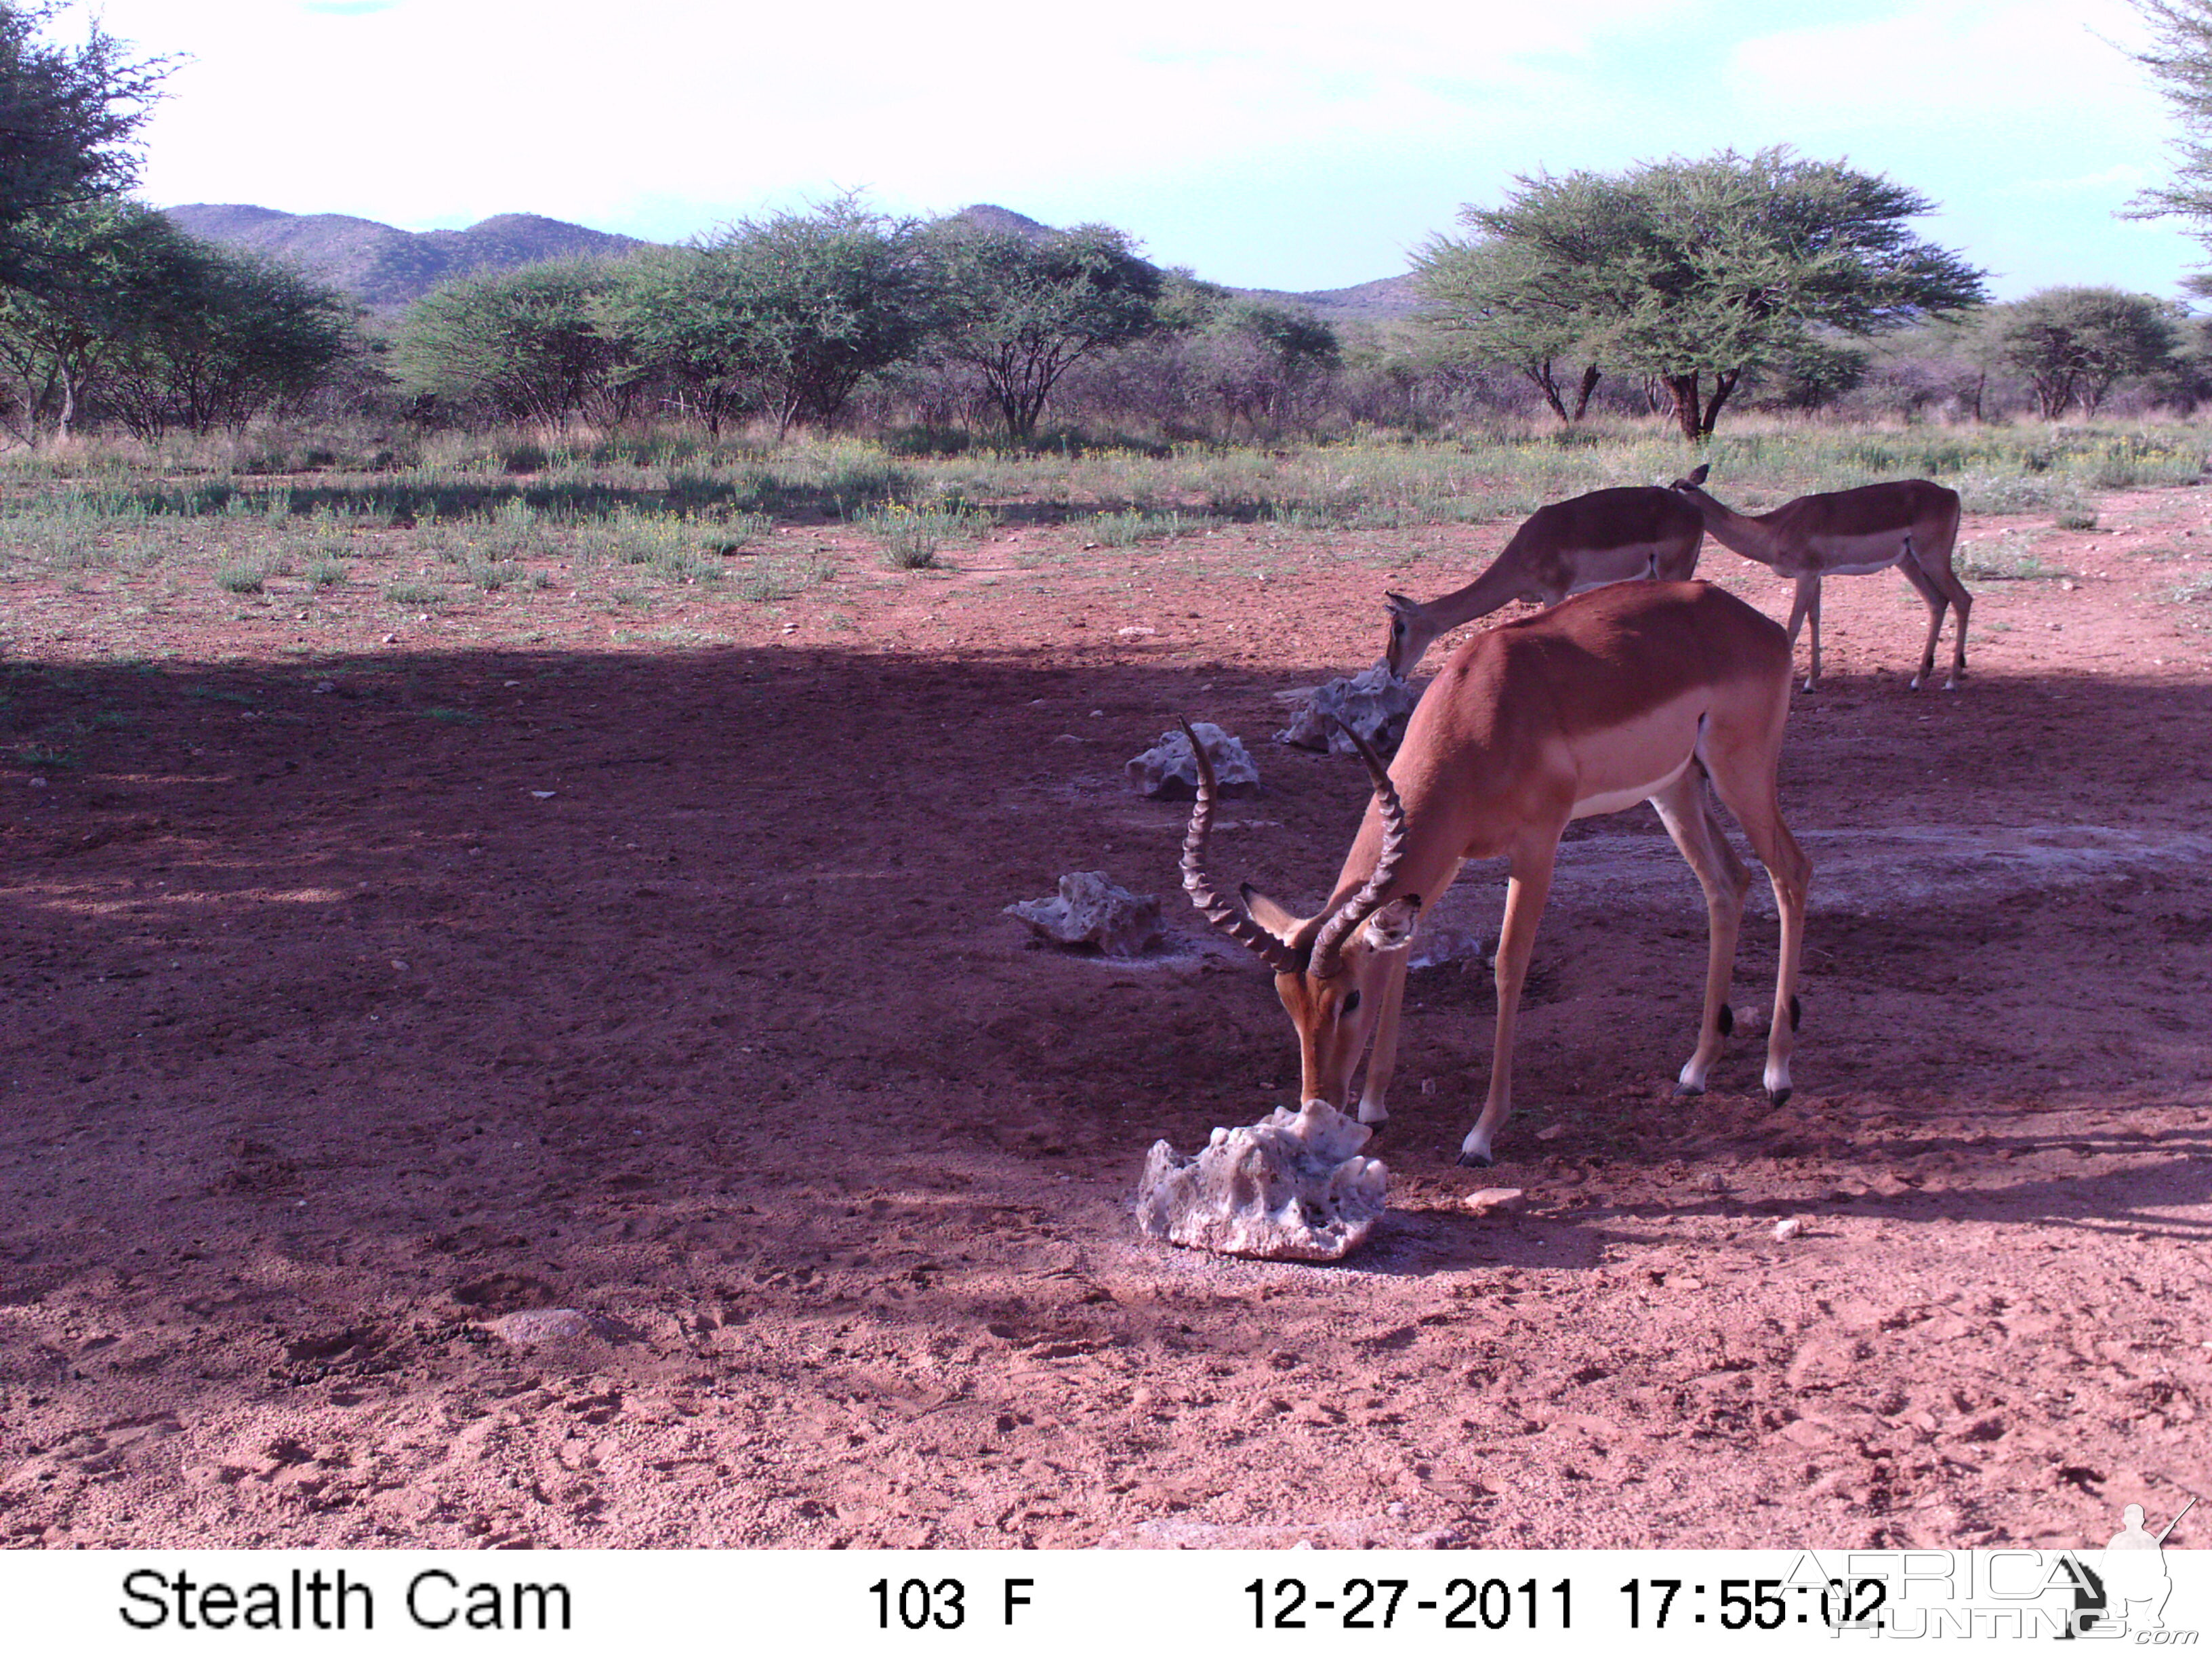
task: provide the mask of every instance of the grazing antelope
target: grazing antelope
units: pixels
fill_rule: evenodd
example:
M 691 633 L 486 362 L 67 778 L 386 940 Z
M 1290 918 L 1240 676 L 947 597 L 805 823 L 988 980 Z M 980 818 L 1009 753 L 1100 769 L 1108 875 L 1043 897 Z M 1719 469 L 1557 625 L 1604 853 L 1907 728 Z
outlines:
M 1811 661 L 1804 689 L 1814 691 L 1820 677 L 1820 603 L 1822 576 L 1871 574 L 1894 565 L 1918 592 L 1930 612 L 1921 664 L 1910 685 L 1917 690 L 1931 678 L 1946 605 L 1956 612 L 1954 656 L 1946 690 L 1954 690 L 1966 672 L 1965 637 L 1972 598 L 1953 570 L 1952 557 L 1961 515 L 1959 494 L 1927 480 L 1899 481 L 1803 496 L 1762 515 L 1739 514 L 1703 491 L 1710 465 L 1703 465 L 1670 487 L 1702 512 L 1704 526 L 1723 545 L 1796 581 L 1788 636 L 1793 648 L 1802 624 L 1811 619 Z
M 1697 1048 L 1680 1073 L 1678 1093 L 1699 1094 L 1733 1024 L 1727 1000 L 1749 872 L 1731 848 L 1702 790 L 1708 776 L 1766 866 L 1781 915 L 1779 962 L 1763 1082 L 1777 1103 L 1787 1098 L 1798 1009 L 1796 993 L 1810 865 L 1778 811 L 1777 769 L 1790 695 L 1791 653 L 1782 628 L 1740 600 L 1706 582 L 1635 582 L 1607 586 L 1479 635 L 1455 651 L 1420 701 L 1389 768 L 1355 737 L 1373 781 L 1373 797 L 1328 904 L 1303 919 L 1246 886 L 1243 910 L 1215 895 L 1205 867 L 1215 783 L 1200 744 L 1200 786 L 1181 861 L 1187 893 L 1208 921 L 1266 961 L 1299 1036 L 1302 1098 L 1344 1109 L 1354 1068 L 1373 1039 L 1358 1113 L 1363 1123 L 1385 1122 L 1410 946 L 1421 906 L 1442 896 L 1467 860 L 1505 856 L 1510 869 L 1496 962 L 1497 1020 L 1488 1098 L 1461 1148 L 1460 1163 L 1486 1165 L 1510 1108 L 1512 1045 L 1518 1002 L 1562 833 L 1569 822 L 1650 800 L 1704 889 L 1709 913 L 1709 964 Z
M 1550 606 L 1573 593 L 1612 582 L 1637 579 L 1689 580 L 1695 572 L 1705 527 L 1702 514 L 1669 489 L 1639 487 L 1602 489 L 1543 507 L 1524 521 L 1496 558 L 1472 584 L 1423 605 L 1395 592 L 1385 594 L 1392 621 L 1385 659 L 1393 675 L 1410 676 L 1436 638 L 1520 598 Z

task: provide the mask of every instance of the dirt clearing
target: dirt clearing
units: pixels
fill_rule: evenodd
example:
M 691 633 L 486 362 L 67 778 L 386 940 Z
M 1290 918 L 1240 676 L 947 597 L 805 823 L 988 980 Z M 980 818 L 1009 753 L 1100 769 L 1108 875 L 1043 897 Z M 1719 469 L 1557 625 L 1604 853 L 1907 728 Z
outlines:
M 2184 489 L 2106 501 L 2100 533 L 1969 521 L 1967 542 L 2036 541 L 2036 578 L 1980 583 L 1962 691 L 1907 692 L 1925 613 L 1893 574 L 1827 584 L 1825 688 L 1793 710 L 1782 802 L 1815 864 L 1795 1098 L 1772 1109 L 1756 1086 L 1774 921 L 1762 882 L 1738 969 L 1739 1034 L 1704 1099 L 1668 1097 L 1692 1039 L 1705 945 L 1702 901 L 1648 810 L 1577 826 L 1542 927 L 1498 1170 L 1453 1167 L 1486 1071 L 1490 992 L 1462 960 L 1416 975 L 1388 1137 L 1394 1208 L 1372 1248 L 1342 1268 L 1223 1262 L 1141 1241 L 1127 1207 L 1146 1152 L 1291 1103 L 1296 1050 L 1263 972 L 1182 908 L 1174 869 L 1183 809 L 1131 797 L 1120 769 L 1181 714 L 1218 721 L 1254 747 L 1264 790 L 1224 809 L 1216 872 L 1309 902 L 1330 881 L 1366 794 L 1359 764 L 1279 748 L 1280 691 L 1366 665 L 1382 648 L 1382 589 L 1457 586 L 1503 537 L 1453 530 L 1293 537 L 1232 528 L 1147 550 L 1081 550 L 1072 530 L 1029 529 L 957 553 L 956 574 L 890 573 L 842 531 L 792 532 L 841 574 L 780 602 L 665 597 L 643 620 L 546 586 L 414 610 L 365 584 L 237 596 L 163 568 L 6 586 L 0 788 L 0 1534 L 29 1546 L 453 1546 L 2082 1545 L 2212 1486 L 2212 636 L 2201 593 L 2212 507 Z M 1176 952 L 1131 964 L 1057 955 L 999 912 L 1079 868 L 1167 898 Z M 1494 934 L 1503 882 L 1472 866 L 1429 926 Z M 1782 617 L 1789 588 L 1709 542 L 1701 570 Z M 1525 1187 L 1522 1213 L 1473 1214 L 1467 1193 Z

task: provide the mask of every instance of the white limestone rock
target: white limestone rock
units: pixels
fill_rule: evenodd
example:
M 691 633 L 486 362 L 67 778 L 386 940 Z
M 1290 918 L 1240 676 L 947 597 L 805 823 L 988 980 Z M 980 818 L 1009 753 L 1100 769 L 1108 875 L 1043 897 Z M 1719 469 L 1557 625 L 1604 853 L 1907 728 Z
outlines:
M 589 1316 L 575 1309 L 533 1309 L 511 1313 L 491 1322 L 489 1329 L 503 1340 L 518 1346 L 529 1346 L 549 1341 L 583 1338 L 593 1334 L 593 1323 Z
M 1379 663 L 1358 675 L 1329 681 L 1316 688 L 1277 739 L 1287 744 L 1333 753 L 1355 753 L 1353 746 L 1336 722 L 1347 724 L 1385 757 L 1395 753 L 1419 696 L 1408 682 L 1391 675 L 1386 663 Z
M 1217 1253 L 1273 1260 L 1337 1261 L 1364 1243 L 1386 1208 L 1388 1169 L 1382 1162 L 1358 1155 L 1372 1131 L 1317 1100 L 1294 1112 L 1285 1107 L 1249 1127 L 1214 1129 L 1207 1146 L 1194 1158 L 1182 1158 L 1164 1140 L 1156 1142 L 1148 1155 L 1136 1202 L 1137 1224 L 1146 1236 Z
M 1126 763 L 1125 771 L 1133 789 L 1146 799 L 1185 800 L 1195 798 L 1198 778 L 1196 762 L 1188 739 L 1180 728 L 1165 731 L 1156 745 Z M 1258 789 L 1259 775 L 1256 764 L 1241 740 L 1212 723 L 1200 721 L 1193 726 L 1214 769 L 1218 792 L 1224 797 L 1251 794 Z
M 1060 878 L 1057 897 L 1011 903 L 1002 912 L 1024 921 L 1045 939 L 1067 945 L 1094 945 L 1106 957 L 1134 957 L 1165 938 L 1158 896 L 1137 895 L 1121 888 L 1100 872 L 1076 872 Z

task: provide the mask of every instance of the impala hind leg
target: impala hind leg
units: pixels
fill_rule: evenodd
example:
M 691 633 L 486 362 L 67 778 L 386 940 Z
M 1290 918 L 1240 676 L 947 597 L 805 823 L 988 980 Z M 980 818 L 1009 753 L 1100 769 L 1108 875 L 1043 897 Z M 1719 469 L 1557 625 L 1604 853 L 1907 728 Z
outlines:
M 1919 690 L 1932 678 L 1935 653 L 1939 641 L 1943 617 L 1950 600 L 1912 558 L 1909 545 L 1906 556 L 1897 567 L 1927 605 L 1929 614 L 1929 625 L 1918 667 L 1911 681 L 1909 689 Z
M 1930 609 L 1930 623 L 1918 672 L 1911 685 L 1917 690 L 1931 679 L 1944 609 L 1948 604 L 1954 616 L 1955 626 L 1954 659 L 1946 690 L 1954 690 L 1966 672 L 1965 639 L 1972 596 L 1945 561 L 1939 565 L 1911 553 L 1899 566 Z
M 1769 874 L 1781 921 L 1777 980 L 1764 1082 L 1766 1091 L 1777 1105 L 1787 1100 L 1791 1089 L 1790 1065 L 1801 1012 L 1796 990 L 1803 940 L 1806 898 L 1812 871 L 1811 863 L 1781 818 L 1775 789 L 1781 722 L 1777 720 L 1769 742 L 1733 748 L 1711 733 L 1705 755 L 1717 793 L 1739 822 Z
M 1753 877 L 1734 850 L 1705 799 L 1705 773 L 1693 767 L 1650 802 L 1704 890 L 1709 914 L 1709 949 L 1705 992 L 1696 1050 L 1680 1074 L 1675 1093 L 1685 1097 L 1704 1093 L 1708 1074 L 1734 1024 L 1728 1000 L 1745 900 Z
M 1498 1006 L 1490 1084 L 1484 1109 L 1463 1142 L 1457 1162 L 1462 1165 L 1487 1166 L 1493 1163 L 1492 1138 L 1510 1115 L 1513 1045 L 1518 1005 L 1538 926 L 1548 895 L 1556 854 L 1556 836 L 1540 852 L 1514 856 L 1494 968 Z
M 1808 693 L 1817 690 L 1820 666 L 1820 611 L 1821 580 L 1817 572 L 1797 578 L 1788 635 L 1793 653 L 1800 629 L 1809 618 L 1811 633 L 1809 671 L 1803 687 Z

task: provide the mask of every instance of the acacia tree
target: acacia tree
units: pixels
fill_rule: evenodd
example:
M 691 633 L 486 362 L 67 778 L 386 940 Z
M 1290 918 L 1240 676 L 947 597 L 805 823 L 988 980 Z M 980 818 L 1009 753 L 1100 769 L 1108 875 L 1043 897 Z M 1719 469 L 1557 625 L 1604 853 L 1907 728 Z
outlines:
M 21 244 L 46 266 L 70 272 L 70 280 L 33 289 L 0 289 L 0 382 L 6 388 L 6 423 L 25 442 L 65 438 L 88 413 L 110 416 L 144 438 L 180 425 L 202 433 L 220 426 L 239 427 L 270 406 L 295 403 L 322 386 L 353 350 L 353 304 L 289 268 L 189 237 L 158 212 L 131 202 L 100 201 L 33 216 L 17 227 Z
M 159 259 L 149 275 L 166 283 L 166 291 L 150 296 L 143 320 L 112 364 L 107 398 L 122 421 L 142 437 L 155 437 L 173 424 L 202 434 L 222 427 L 237 431 L 265 410 L 295 406 L 325 385 L 354 351 L 354 302 L 285 264 L 244 252 L 188 240 L 184 257 Z
M 2054 419 L 2078 402 L 2092 419 L 2117 381 L 2153 373 L 2172 362 L 2179 343 L 2177 308 L 2153 296 L 2106 288 L 2058 288 L 1990 309 L 1981 330 L 1982 349 L 1992 365 L 2021 374 L 2033 384 L 2042 417 Z
M 928 229 L 927 248 L 937 291 L 937 318 L 932 337 L 938 354 L 978 373 L 1014 441 L 1029 442 L 1053 387 L 1073 364 L 1099 350 L 1133 341 L 1153 328 L 1164 282 L 1159 271 L 1136 254 L 1125 234 L 1107 226 L 1088 225 L 1035 239 L 1013 232 L 980 229 L 957 220 L 940 222 Z
M 0 373 L 5 381 L 4 418 L 11 434 L 27 445 L 70 437 L 83 406 L 108 362 L 128 350 L 178 285 L 173 279 L 186 256 L 185 239 L 164 216 L 136 204 L 105 201 L 26 217 L 13 228 L 14 247 L 40 270 L 70 272 L 71 281 L 40 283 L 36 289 L 0 287 Z
M 392 354 L 401 382 L 409 391 L 494 415 L 560 428 L 591 408 L 620 413 L 626 362 L 623 343 L 603 324 L 602 307 L 614 295 L 621 277 L 605 262 L 585 259 L 544 263 L 497 276 L 466 278 L 441 286 L 415 303 L 401 318 Z
M 1493 236 L 1459 244 L 1437 236 L 1415 255 L 1414 273 L 1423 296 L 1422 317 L 1448 358 L 1507 366 L 1534 385 L 1563 425 L 1582 421 L 1602 375 L 1592 353 L 1586 319 L 1571 295 L 1555 291 L 1544 282 L 1546 265 L 1533 247 Z M 1583 360 L 1570 410 L 1558 365 L 1577 358 Z
M 1305 312 L 1262 301 L 1239 301 L 1223 306 L 1200 332 L 1197 340 L 1199 372 L 1207 393 L 1221 410 L 1229 431 L 1240 418 L 1255 437 L 1273 434 L 1294 416 L 1299 403 L 1340 363 L 1342 351 L 1336 331 L 1327 322 Z
M 609 303 L 612 328 L 630 343 L 641 371 L 660 374 L 687 391 L 711 429 L 734 409 L 759 405 L 775 414 L 780 441 L 795 422 L 833 426 L 861 379 L 915 354 L 928 321 L 929 281 L 914 225 L 872 213 L 848 197 L 800 213 L 743 221 L 688 250 L 640 262 L 626 272 Z
M 1745 157 L 1730 149 L 1708 158 L 1650 163 L 1617 177 L 1585 173 L 1521 177 L 1514 198 L 1500 209 L 1464 208 L 1459 218 L 1473 235 L 1460 243 L 1440 239 L 1424 254 L 1432 317 L 1480 337 L 1507 338 L 1505 315 L 1531 343 L 1570 343 L 1593 363 L 1609 361 L 1663 386 L 1682 435 L 1693 443 L 1710 436 L 1721 410 L 1747 374 L 1818 356 L 1820 331 L 1859 337 L 1982 301 L 1981 274 L 1958 256 L 1911 235 L 1904 222 L 1934 206 L 1914 191 L 1838 163 L 1808 161 L 1779 146 Z M 1454 315 L 1448 299 L 1461 277 L 1485 307 Z
M 93 23 L 82 45 L 73 48 L 41 38 L 62 8 L 58 3 L 21 3 L 0 0 L 0 287 L 43 287 L 67 274 L 51 262 L 52 246 L 35 234 L 23 234 L 27 220 L 54 210 L 121 194 L 136 181 L 137 158 L 132 142 L 170 65 L 165 58 L 131 61 L 125 46 Z
M 2182 130 L 2175 142 L 2174 179 L 2166 185 L 2142 191 L 2122 210 L 2124 217 L 2150 218 L 2173 216 L 2194 222 L 2190 234 L 2212 248 L 2212 0 L 2134 0 L 2136 9 L 2153 31 L 2154 46 L 2136 58 L 2154 76 Z M 2189 286 L 2198 293 L 2212 292 L 2212 272 L 2191 277 Z

